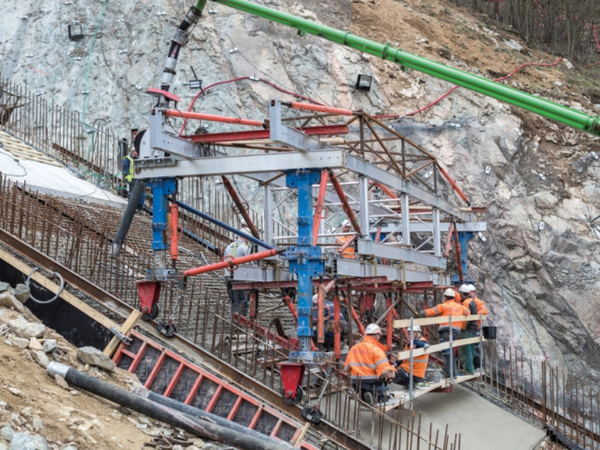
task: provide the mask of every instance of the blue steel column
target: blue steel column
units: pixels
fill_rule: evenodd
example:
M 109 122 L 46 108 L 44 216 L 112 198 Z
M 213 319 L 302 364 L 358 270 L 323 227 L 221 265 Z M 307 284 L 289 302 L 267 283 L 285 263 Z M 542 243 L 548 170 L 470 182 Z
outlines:
M 289 248 L 286 253 L 290 266 L 290 271 L 296 274 L 298 279 L 298 328 L 297 333 L 299 341 L 299 351 L 290 353 L 290 360 L 302 362 L 308 362 L 319 359 L 324 355 L 319 352 L 311 352 L 312 329 L 311 325 L 312 315 L 312 301 L 313 277 L 323 276 L 324 264 L 321 258 L 321 248 L 312 244 L 313 211 L 312 204 L 312 185 L 320 182 L 321 174 L 321 169 L 310 170 L 287 173 L 286 182 L 288 188 L 298 188 L 298 237 L 297 246 Z
M 176 180 L 173 178 L 168 178 L 164 179 L 152 179 L 147 185 L 152 188 L 153 200 L 153 221 L 152 228 L 153 234 L 152 249 L 156 251 L 167 250 L 167 243 L 165 237 L 167 226 L 169 206 L 168 203 L 168 195 L 176 193 Z

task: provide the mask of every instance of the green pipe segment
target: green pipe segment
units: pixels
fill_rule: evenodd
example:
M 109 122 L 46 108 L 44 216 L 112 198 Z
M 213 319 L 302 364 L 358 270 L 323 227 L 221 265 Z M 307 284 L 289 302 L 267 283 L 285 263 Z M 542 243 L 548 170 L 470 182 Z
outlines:
M 202 12 L 206 4 L 206 0 L 197 0 L 195 7 L 199 12 Z
M 376 56 L 447 81 L 522 108 L 573 127 L 587 131 L 596 135 L 600 135 L 600 117 L 587 114 L 532 95 L 476 75 L 441 64 L 403 51 L 395 48 L 388 43 L 386 45 L 310 21 L 260 5 L 243 0 L 214 0 L 215 2 L 298 29 L 301 34 L 309 33 L 326 39 Z

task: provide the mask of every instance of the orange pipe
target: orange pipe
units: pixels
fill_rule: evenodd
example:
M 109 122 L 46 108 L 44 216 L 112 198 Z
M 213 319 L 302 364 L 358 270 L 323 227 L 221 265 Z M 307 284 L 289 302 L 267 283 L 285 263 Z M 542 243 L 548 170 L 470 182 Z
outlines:
M 324 300 L 325 294 L 323 285 L 320 285 L 318 289 L 318 305 L 317 303 L 318 311 L 317 334 L 317 343 L 323 344 L 325 340 L 324 314 L 324 305 L 325 307 Z
M 177 205 L 173 203 L 171 206 L 170 229 L 171 238 L 170 243 L 170 252 L 172 260 L 177 260 L 178 256 L 178 240 L 179 236 L 178 215 L 178 209 Z
M 189 119 L 203 120 L 207 121 L 228 123 L 253 126 L 258 127 L 263 127 L 264 123 L 259 121 L 232 117 L 213 115 L 198 113 L 184 111 L 172 110 L 168 109 L 164 111 L 164 115 L 168 117 L 179 117 Z
M 290 296 L 286 295 L 283 299 L 295 320 L 296 325 L 297 327 L 298 321 L 298 314 L 292 300 L 291 300 Z
M 226 268 L 234 267 L 240 264 L 260 260 L 285 252 L 285 249 L 272 249 L 237 258 L 229 259 L 213 264 L 192 269 L 187 270 L 183 272 L 185 277 L 196 275 Z
M 313 222 L 313 245 L 317 246 L 318 234 L 322 218 L 322 214 L 329 176 L 328 171 L 323 170 L 321 174 L 321 179 L 315 212 Z
M 469 200 L 468 200 L 466 196 L 456 183 L 450 176 L 446 171 L 444 168 L 439 165 L 437 165 L 438 168 L 440 172 L 446 179 L 450 184 L 454 190 L 461 198 L 464 201 L 470 206 L 471 205 Z
M 293 109 L 326 113 L 331 114 L 345 115 L 350 116 L 354 115 L 354 112 L 351 110 L 311 104 L 299 102 L 282 102 L 282 105 L 287 106 Z

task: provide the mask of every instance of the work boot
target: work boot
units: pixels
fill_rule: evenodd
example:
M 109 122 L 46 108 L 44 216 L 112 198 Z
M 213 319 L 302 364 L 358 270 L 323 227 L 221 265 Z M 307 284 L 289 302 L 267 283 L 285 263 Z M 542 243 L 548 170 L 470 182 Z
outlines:
M 366 403 L 373 406 L 374 402 L 373 396 L 371 392 L 367 391 L 366 393 L 365 391 L 363 395 L 365 403 Z

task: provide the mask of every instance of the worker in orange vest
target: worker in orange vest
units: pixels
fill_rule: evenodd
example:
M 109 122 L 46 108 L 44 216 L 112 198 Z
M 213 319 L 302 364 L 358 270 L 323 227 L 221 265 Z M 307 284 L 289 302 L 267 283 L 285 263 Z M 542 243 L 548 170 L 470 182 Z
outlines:
M 460 304 L 455 302 L 455 291 L 449 287 L 444 293 L 444 303 L 438 305 L 432 308 L 424 310 L 418 312 L 417 317 L 448 316 L 452 316 L 457 317 L 469 314 L 469 309 Z M 459 338 L 461 330 L 462 322 L 453 322 L 451 328 L 449 322 L 445 322 L 439 325 L 438 331 L 440 343 L 449 342 L 451 337 L 454 342 Z M 444 373 L 447 378 L 456 377 L 457 372 L 456 367 L 456 361 L 449 348 L 441 351 L 441 357 L 444 363 Z
M 375 324 L 369 324 L 366 328 L 364 338 L 358 343 L 351 348 L 345 361 L 345 367 L 349 374 L 355 391 L 361 393 L 361 397 L 366 403 L 373 404 L 386 401 L 389 399 L 387 394 L 388 390 L 386 384 L 394 379 L 396 372 L 395 367 L 389 362 L 385 352 L 387 347 L 379 342 L 382 333 L 380 327 Z
M 354 248 L 354 244 L 350 244 L 346 249 L 345 248 L 341 254 L 342 257 L 352 259 L 356 258 L 355 250 Z M 337 236 L 336 239 L 338 243 L 342 245 L 344 244 L 354 236 L 351 235 L 346 235 L 342 236 Z M 350 221 L 346 218 L 342 223 L 342 233 L 350 233 Z
M 418 387 L 427 387 L 428 383 L 425 377 L 429 356 L 429 354 L 414 357 L 412 370 L 413 386 Z M 410 366 L 410 359 L 406 359 L 401 362 L 396 362 L 394 355 L 389 360 L 397 366 L 397 374 L 392 382 L 404 386 L 409 386 L 411 369 Z M 412 328 L 413 334 L 413 349 L 428 348 L 430 345 L 426 338 L 422 335 L 420 326 L 415 324 Z M 411 350 L 411 343 L 410 341 L 405 344 L 405 350 Z M 409 334 L 411 329 L 407 328 Z
M 483 320 L 477 320 L 477 330 L 476 335 L 478 338 L 481 334 L 481 328 L 486 317 L 488 313 L 488 310 L 484 302 L 477 297 L 476 289 L 474 285 L 470 284 L 468 285 L 469 291 L 469 296 L 473 299 L 477 306 L 477 314 L 484 316 Z M 477 369 L 481 368 L 481 355 L 480 350 L 481 350 L 479 345 L 474 345 L 474 368 Z
M 463 362 L 466 373 L 468 375 L 474 374 L 474 351 L 475 343 L 461 346 L 459 351 L 461 359 Z M 477 315 L 477 305 L 473 298 L 469 297 L 470 288 L 464 283 L 459 290 L 464 299 L 462 304 L 469 309 L 469 315 Z M 466 325 L 461 333 L 461 338 L 472 338 L 477 336 L 477 328 L 478 326 L 476 321 L 464 322 Z

